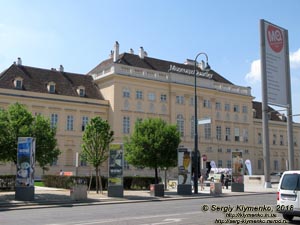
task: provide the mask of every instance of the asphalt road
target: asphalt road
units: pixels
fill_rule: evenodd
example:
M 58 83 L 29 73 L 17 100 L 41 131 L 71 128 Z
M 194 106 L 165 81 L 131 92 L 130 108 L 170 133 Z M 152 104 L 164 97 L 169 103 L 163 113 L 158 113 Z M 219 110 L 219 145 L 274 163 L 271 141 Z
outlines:
M 66 207 L 45 208 L 4 211 L 0 212 L 0 224 L 3 225 L 97 225 L 126 225 L 149 225 L 172 224 L 188 225 L 189 224 L 203 224 L 207 225 L 214 224 L 264 224 L 268 223 L 277 224 L 285 224 L 281 215 L 276 213 L 276 194 L 258 194 L 256 195 L 249 195 L 230 197 L 206 198 L 198 199 L 163 201 L 157 201 L 137 203 L 110 204 L 106 205 L 97 205 Z M 289 224 L 300 224 L 297 221 Z

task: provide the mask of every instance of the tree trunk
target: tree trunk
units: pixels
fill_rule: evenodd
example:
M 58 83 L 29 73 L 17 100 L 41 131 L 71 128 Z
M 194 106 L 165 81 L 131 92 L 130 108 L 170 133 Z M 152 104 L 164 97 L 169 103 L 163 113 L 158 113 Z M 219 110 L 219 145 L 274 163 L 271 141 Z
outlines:
M 98 195 L 99 191 L 99 176 L 98 167 L 96 167 L 95 171 L 96 169 L 96 175 L 95 179 L 96 185 L 96 192 Z
M 102 180 L 101 177 L 101 170 L 99 167 L 99 183 L 100 189 L 100 193 L 103 194 Z

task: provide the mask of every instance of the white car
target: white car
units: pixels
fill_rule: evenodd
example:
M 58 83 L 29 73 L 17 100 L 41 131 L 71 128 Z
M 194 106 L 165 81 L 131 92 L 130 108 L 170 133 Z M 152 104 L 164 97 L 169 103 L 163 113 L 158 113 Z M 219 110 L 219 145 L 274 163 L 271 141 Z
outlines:
M 282 175 L 279 183 L 277 195 L 277 211 L 283 214 L 283 218 L 290 221 L 293 220 L 294 216 L 300 216 L 300 171 L 287 171 L 282 174 Z

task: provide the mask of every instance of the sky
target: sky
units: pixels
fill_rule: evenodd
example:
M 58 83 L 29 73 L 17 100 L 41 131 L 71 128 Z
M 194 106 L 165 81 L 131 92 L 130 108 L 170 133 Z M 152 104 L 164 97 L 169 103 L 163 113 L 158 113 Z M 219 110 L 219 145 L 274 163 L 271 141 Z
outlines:
M 292 102 L 293 114 L 300 114 L 300 24 L 300 0 L 251 0 L 245 1 L 233 0 L 144 0 L 20 0 L 0 0 L 0 71 L 4 70 L 21 56 L 23 65 L 48 69 L 57 68 L 62 64 L 67 72 L 86 74 L 103 60 L 107 60 L 116 40 L 120 45 L 120 53 L 128 52 L 131 47 L 137 55 L 141 45 L 150 57 L 181 63 L 188 59 L 194 59 L 198 53 L 205 52 L 208 56 L 211 68 L 236 85 L 250 87 L 255 101 L 261 101 L 260 54 L 260 39 L 259 20 L 263 19 L 288 30 L 291 74 Z M 294 116 L 295 121 L 300 122 L 300 116 Z

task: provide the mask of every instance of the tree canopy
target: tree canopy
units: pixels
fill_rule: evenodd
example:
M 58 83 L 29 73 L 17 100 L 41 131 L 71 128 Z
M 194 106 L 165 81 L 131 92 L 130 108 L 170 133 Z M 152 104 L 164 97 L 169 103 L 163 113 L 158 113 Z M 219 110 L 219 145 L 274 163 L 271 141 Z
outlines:
M 139 167 L 147 167 L 155 170 L 156 184 L 158 181 L 158 173 L 157 169 L 159 168 L 163 169 L 173 167 L 177 165 L 177 149 L 180 142 L 180 135 L 177 129 L 176 125 L 169 125 L 163 120 L 159 118 L 151 118 L 141 121 L 139 120 L 136 122 L 133 134 L 129 137 L 125 138 L 125 142 L 124 146 L 125 150 L 125 158 L 129 164 Z
M 56 128 L 50 128 L 50 121 L 39 115 L 35 117 L 24 107 L 26 106 L 16 103 L 9 106 L 7 110 L 0 110 L 0 161 L 11 162 L 17 163 L 17 147 L 18 137 L 34 137 L 36 140 L 36 160 L 43 170 L 47 170 L 47 165 L 53 163 L 58 157 L 60 153 L 59 149 L 57 147 L 56 132 Z
M 100 166 L 101 168 L 102 163 L 108 159 L 109 145 L 113 140 L 114 132 L 110 130 L 110 126 L 108 122 L 99 117 L 95 117 L 88 123 L 84 132 L 83 136 L 83 140 L 81 156 L 82 159 L 85 160 L 95 168 L 96 174 L 96 188 L 98 194 L 99 186 L 102 192 L 101 178 L 99 179 L 101 175 Z

